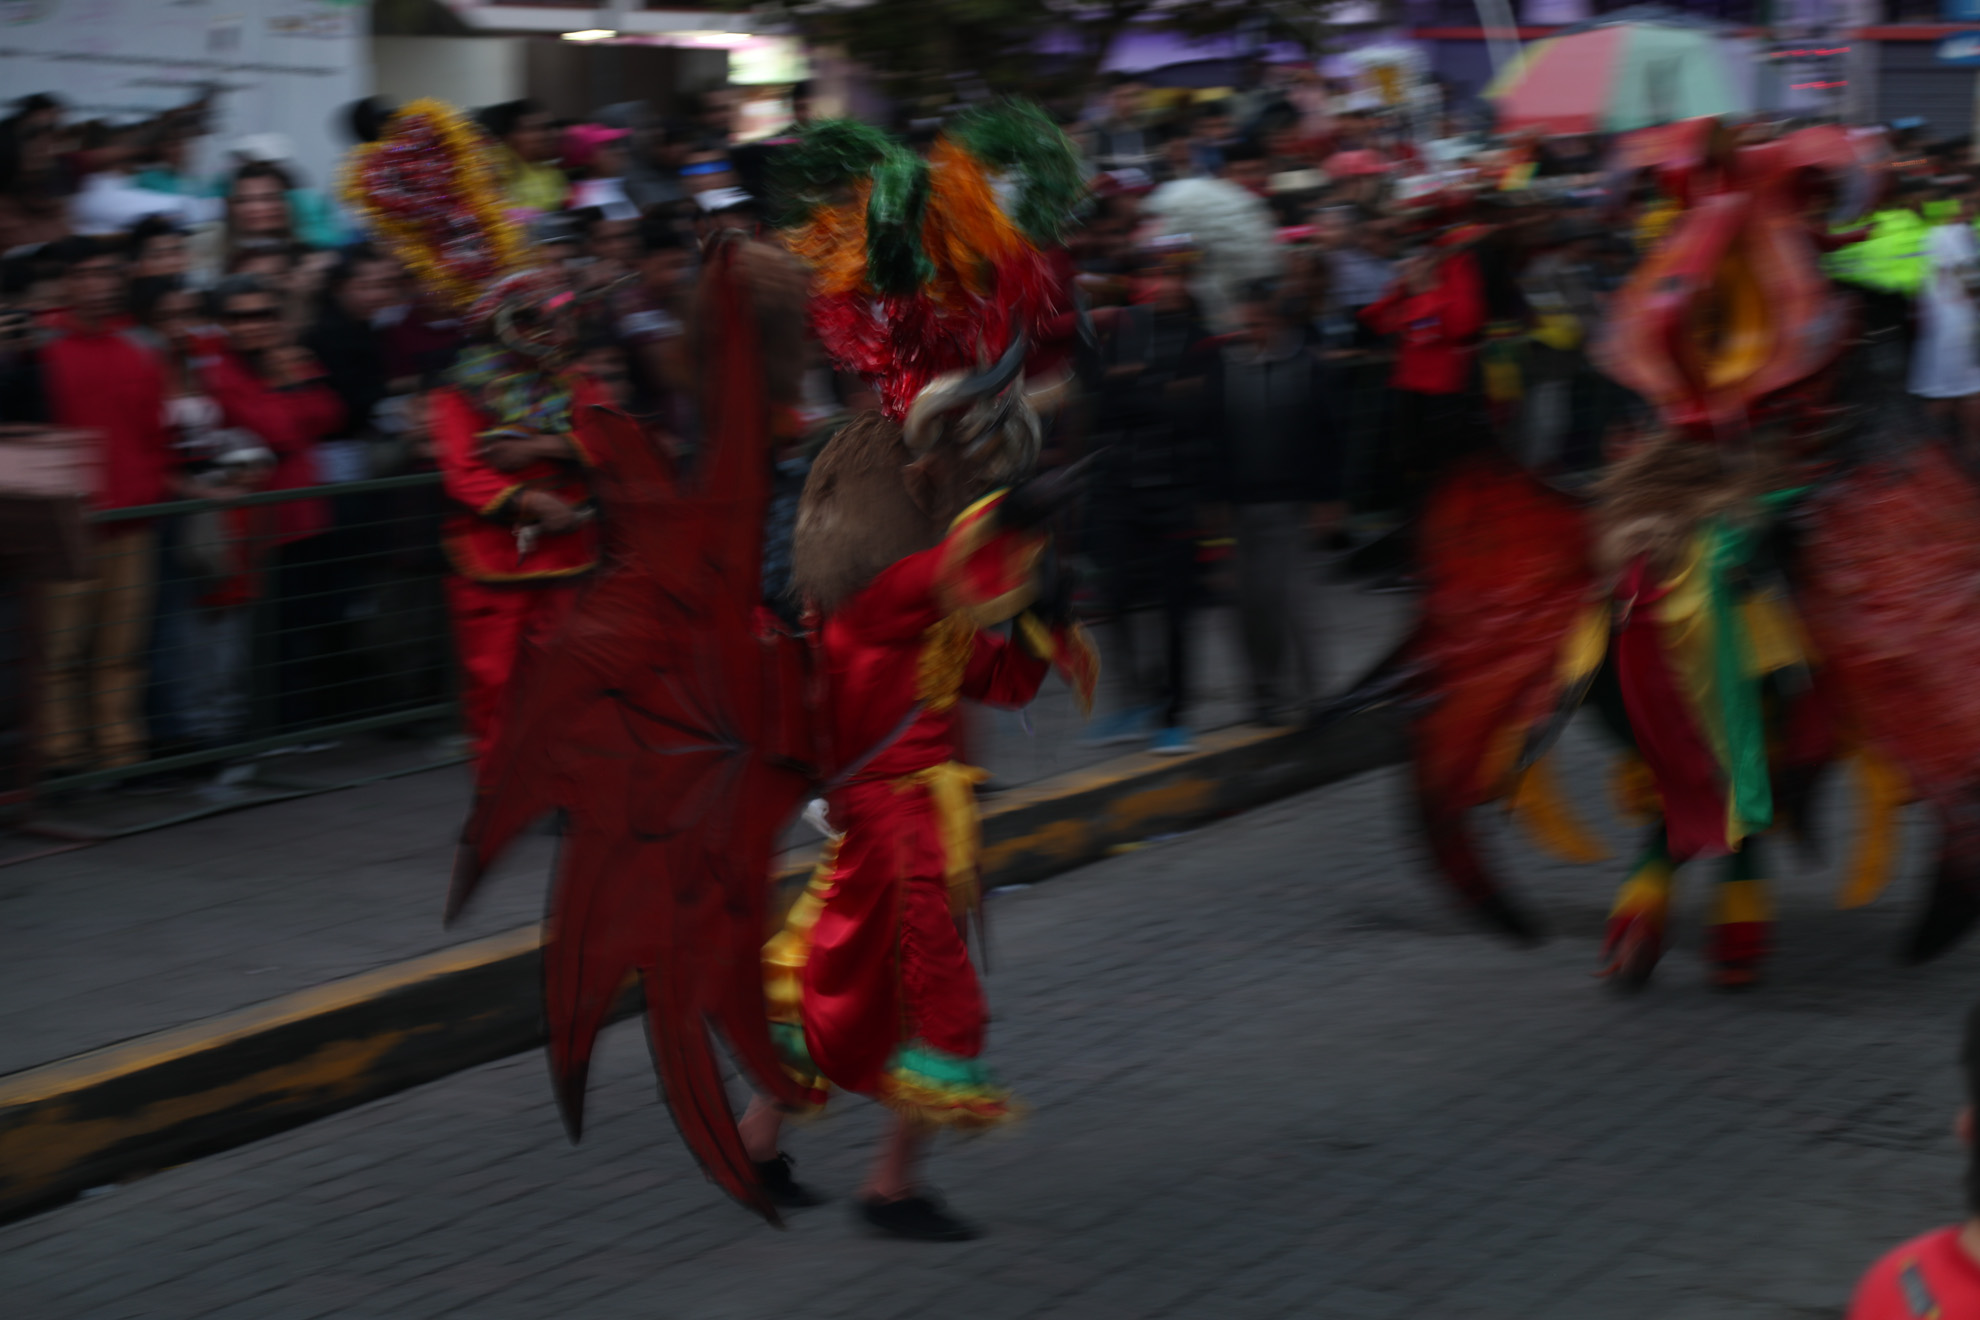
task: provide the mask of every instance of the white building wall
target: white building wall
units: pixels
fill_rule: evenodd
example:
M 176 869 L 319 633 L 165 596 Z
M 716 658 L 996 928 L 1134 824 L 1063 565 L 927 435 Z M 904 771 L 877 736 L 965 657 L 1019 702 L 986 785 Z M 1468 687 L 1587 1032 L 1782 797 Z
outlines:
M 371 45 L 376 93 L 397 105 L 421 97 L 434 97 L 467 110 L 525 96 L 524 37 L 394 37 L 373 37 Z

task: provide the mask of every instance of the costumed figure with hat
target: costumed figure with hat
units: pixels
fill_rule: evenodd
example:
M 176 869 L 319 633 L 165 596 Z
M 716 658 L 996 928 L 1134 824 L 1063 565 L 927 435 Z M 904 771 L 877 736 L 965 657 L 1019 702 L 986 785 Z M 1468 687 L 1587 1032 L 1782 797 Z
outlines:
M 561 811 L 565 830 L 543 952 L 552 1073 L 570 1131 L 579 1131 L 593 1040 L 631 977 L 638 977 L 664 1093 L 687 1143 L 715 1182 L 766 1217 L 818 1199 L 793 1179 L 778 1142 L 782 1115 L 821 1104 L 829 1086 L 872 1096 L 896 1113 L 896 1126 L 856 1206 L 864 1223 L 901 1237 L 950 1240 L 970 1233 L 920 1187 L 916 1157 L 933 1129 L 995 1126 L 1012 1116 L 1012 1101 L 981 1063 L 986 1008 L 964 937 L 977 903 L 977 772 L 956 759 L 958 702 L 1024 705 L 1054 667 L 1086 697 L 1096 677 L 1092 650 L 1069 617 L 1044 523 L 1073 483 L 1030 474 L 1039 451 L 1038 392 L 1025 367 L 1064 353 L 1049 341 L 1076 318 L 1049 245 L 1080 187 L 1072 148 L 1036 109 L 1005 105 L 959 117 L 924 159 L 861 124 L 819 123 L 784 153 L 790 247 L 810 268 L 812 323 L 837 362 L 872 379 L 885 410 L 855 419 L 820 453 L 800 500 L 791 572 L 805 612 L 793 627 L 761 596 L 778 388 L 770 338 L 798 320 L 806 281 L 788 253 L 730 229 L 709 237 L 692 328 L 705 437 L 692 467 L 680 465 L 620 413 L 580 404 L 574 430 L 589 460 L 605 553 L 567 621 L 524 672 L 515 708 L 480 771 L 449 910 L 458 911 L 495 858 L 536 817 Z M 800 804 L 822 796 L 832 837 L 810 883 L 774 925 L 770 858 Z M 710 1030 L 719 1031 L 760 1097 L 738 1125 Z
M 1420 551 L 1428 588 L 1414 635 L 1333 709 L 1338 713 L 1392 700 L 1421 704 L 1413 730 L 1415 799 L 1436 866 L 1471 910 L 1514 937 L 1536 938 L 1541 924 L 1491 873 L 1466 820 L 1471 809 L 1496 801 L 1552 851 L 1581 862 L 1604 856 L 1557 792 L 1545 757 L 1575 710 L 1587 702 L 1630 749 L 1618 778 L 1626 804 L 1647 821 L 1644 848 L 1611 910 L 1602 971 L 1624 987 L 1644 984 L 1664 949 L 1675 868 L 1691 860 L 1715 865 L 1705 953 L 1715 984 L 1751 985 L 1772 943 L 1773 908 L 1757 841 L 1777 821 L 1808 835 L 1811 791 L 1828 767 L 1854 761 L 1863 813 L 1840 902 L 1867 904 L 1887 883 L 1895 862 L 1898 808 L 1917 798 L 1933 805 L 1943 831 L 1928 903 L 1901 954 L 1922 961 L 1952 945 L 1980 914 L 1980 702 L 1970 679 L 1980 650 L 1980 496 L 1936 444 L 1912 442 L 1916 427 L 1847 401 L 1842 382 L 1869 375 L 1877 355 L 1855 351 L 1848 298 L 1823 278 L 1817 260 L 1830 239 L 1824 204 L 1844 198 L 1853 214 L 1873 199 L 1879 166 L 1861 139 L 1829 127 L 1738 146 L 1706 119 L 1648 131 L 1627 150 L 1651 161 L 1683 211 L 1614 302 L 1596 363 L 1659 410 L 1663 433 L 1618 459 L 1586 499 L 1556 491 L 1496 454 L 1471 457 L 1440 484 L 1424 515 Z
M 463 674 L 465 722 L 479 754 L 493 745 L 520 654 L 548 637 L 570 609 L 578 583 L 597 563 L 597 537 L 590 521 L 586 452 L 574 425 L 589 388 L 572 369 L 578 342 L 578 297 L 555 266 L 534 265 L 519 230 L 504 213 L 485 136 L 443 102 L 415 100 L 392 115 L 375 141 L 352 151 L 346 193 L 377 239 L 412 272 L 430 298 L 461 316 L 471 338 L 431 400 L 433 433 L 451 512 L 442 537 L 452 569 L 447 589 Z

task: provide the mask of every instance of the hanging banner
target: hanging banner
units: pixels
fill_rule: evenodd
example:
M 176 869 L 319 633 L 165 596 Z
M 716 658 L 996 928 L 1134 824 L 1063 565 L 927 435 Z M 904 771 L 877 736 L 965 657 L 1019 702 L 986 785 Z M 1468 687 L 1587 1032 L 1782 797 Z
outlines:
M 368 93 L 369 0 L 0 0 L 0 96 L 8 100 L 35 92 L 52 92 L 65 102 L 73 119 L 133 120 L 187 103 L 209 86 L 218 92 L 201 166 L 211 169 L 228 143 L 252 133 L 279 133 L 288 139 L 308 184 L 330 188 L 337 160 L 348 143 L 332 121 L 339 107 Z

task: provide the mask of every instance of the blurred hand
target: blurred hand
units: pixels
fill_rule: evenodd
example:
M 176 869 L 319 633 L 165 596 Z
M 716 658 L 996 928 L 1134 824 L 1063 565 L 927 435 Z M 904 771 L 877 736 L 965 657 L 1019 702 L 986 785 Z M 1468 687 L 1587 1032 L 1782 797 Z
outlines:
M 520 522 L 533 524 L 550 534 L 565 534 L 575 529 L 581 520 L 574 506 L 547 492 L 532 490 L 518 496 L 515 503 Z

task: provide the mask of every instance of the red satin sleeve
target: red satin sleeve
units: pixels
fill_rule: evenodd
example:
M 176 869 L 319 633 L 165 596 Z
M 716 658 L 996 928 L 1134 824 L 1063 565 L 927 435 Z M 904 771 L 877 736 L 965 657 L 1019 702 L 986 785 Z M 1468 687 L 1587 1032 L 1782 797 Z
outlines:
M 960 689 L 963 697 L 988 705 L 1006 708 L 1022 707 L 1034 699 L 1050 666 L 1048 662 L 1022 646 L 1014 645 L 998 634 L 978 632 Z
M 528 484 L 525 475 L 500 472 L 479 458 L 477 436 L 487 423 L 480 413 L 454 389 L 442 388 L 431 395 L 431 427 L 446 493 L 462 506 L 485 518 L 501 515 L 508 501 Z
M 918 641 L 931 625 L 962 612 L 981 628 L 1014 617 L 1035 595 L 1035 568 L 1046 539 L 1037 532 L 1000 526 L 996 511 L 1005 494 L 1000 492 L 977 502 L 957 518 L 940 544 L 897 561 L 838 610 L 837 619 L 857 641 L 877 645 L 896 645 Z

